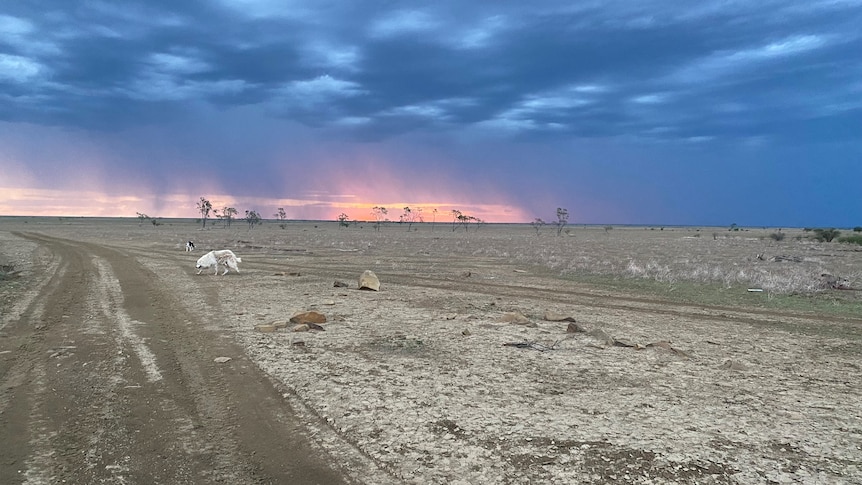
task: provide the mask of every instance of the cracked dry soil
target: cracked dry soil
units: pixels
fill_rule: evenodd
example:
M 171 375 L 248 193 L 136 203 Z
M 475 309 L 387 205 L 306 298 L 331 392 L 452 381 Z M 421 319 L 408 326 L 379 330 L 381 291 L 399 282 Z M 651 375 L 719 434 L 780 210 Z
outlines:
M 189 221 L 151 229 L 128 221 L 81 220 L 70 223 L 5 221 L 0 229 L 0 255 L 24 268 L 23 276 L 0 292 L 0 440 L 3 444 L 0 483 L 473 483 L 862 483 L 862 385 L 859 381 L 862 317 L 824 317 L 801 311 L 686 304 L 603 290 L 473 248 L 512 244 L 511 227 L 487 227 L 476 233 L 339 230 L 337 225 L 290 224 L 289 229 L 200 229 Z M 196 276 L 194 263 L 204 250 L 229 247 L 242 257 L 239 274 Z M 292 314 L 310 309 L 326 314 L 325 331 L 260 333 L 255 324 L 286 323 Z M 381 279 L 380 292 L 358 291 L 355 277 L 371 268 Z M 567 323 L 542 319 L 548 311 L 574 317 L 589 333 L 566 333 Z M 525 314 L 528 324 L 508 323 L 506 313 Z M 181 243 L 194 238 L 198 251 L 185 254 Z

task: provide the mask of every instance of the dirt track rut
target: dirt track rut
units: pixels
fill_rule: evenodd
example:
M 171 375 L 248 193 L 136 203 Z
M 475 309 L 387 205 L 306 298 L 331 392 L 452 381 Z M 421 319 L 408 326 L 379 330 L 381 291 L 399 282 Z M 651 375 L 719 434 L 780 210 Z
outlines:
M 158 278 L 129 255 L 117 249 L 34 234 L 20 234 L 46 249 L 49 255 L 37 285 L 37 294 L 16 312 L 0 319 L 0 443 L 4 443 L 0 466 L 0 483 L 315 483 L 336 484 L 348 481 L 309 444 L 303 428 L 272 382 L 253 365 L 235 343 L 206 329 L 201 315 L 188 310 L 180 299 L 161 288 Z M 217 356 L 232 356 L 228 363 L 214 363 Z

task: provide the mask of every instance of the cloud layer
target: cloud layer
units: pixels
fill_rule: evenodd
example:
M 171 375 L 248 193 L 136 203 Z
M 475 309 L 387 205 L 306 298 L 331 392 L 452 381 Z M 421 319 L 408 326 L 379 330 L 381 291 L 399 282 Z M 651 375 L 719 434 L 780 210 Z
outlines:
M 311 206 L 333 202 L 299 194 L 355 195 L 357 204 L 450 204 L 468 207 L 498 207 L 515 215 L 498 219 L 548 217 L 563 205 L 584 222 L 712 224 L 736 222 L 767 225 L 854 224 L 862 219 L 859 197 L 837 206 L 823 201 L 849 197 L 861 178 L 862 132 L 862 1 L 672 2 L 668 1 L 542 2 L 394 2 L 382 7 L 363 2 L 286 2 L 267 0 L 96 2 L 55 1 L 37 5 L 17 1 L 0 9 L 0 167 L 7 175 L 0 180 L 8 211 L 27 212 L 27 203 L 10 204 L 12 189 L 85 190 L 153 198 L 186 194 L 193 202 L 204 192 L 224 194 L 238 203 L 302 200 Z M 341 207 L 306 211 L 326 218 Z M 799 194 L 812 195 L 804 206 Z

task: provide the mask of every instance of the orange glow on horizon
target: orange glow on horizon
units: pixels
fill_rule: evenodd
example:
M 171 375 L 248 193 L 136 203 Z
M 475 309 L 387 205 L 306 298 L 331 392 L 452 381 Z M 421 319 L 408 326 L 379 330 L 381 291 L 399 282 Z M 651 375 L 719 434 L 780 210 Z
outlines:
M 388 208 L 387 219 L 398 222 L 406 207 L 410 207 L 426 221 L 451 222 L 453 210 L 489 222 L 527 222 L 533 218 L 513 201 L 513 197 L 496 187 L 489 178 L 473 178 L 437 170 L 440 165 L 433 160 L 414 160 L 403 166 L 390 160 L 398 160 L 398 155 L 379 154 L 370 148 L 358 152 L 338 153 L 334 159 L 323 153 L 312 157 L 316 162 L 299 166 L 292 160 L 285 161 L 282 176 L 284 190 L 290 198 L 233 195 L 228 181 L 206 172 L 192 176 L 176 176 L 169 179 L 169 186 L 155 187 L 130 172 L 128 178 L 108 180 L 101 156 L 80 157 L 87 161 L 73 167 L 67 166 L 49 178 L 14 160 L 1 160 L 9 170 L 0 190 L 0 215 L 91 217 L 134 217 L 139 213 L 162 218 L 199 218 L 197 204 L 202 196 L 210 201 L 215 214 L 227 207 L 236 208 L 240 219 L 247 210 L 256 210 L 263 219 L 272 219 L 279 208 L 284 208 L 288 220 L 336 220 L 342 212 L 351 220 L 374 220 L 373 207 Z
M 335 220 L 344 212 L 350 220 L 373 221 L 372 208 L 385 206 L 388 210 L 387 219 L 397 222 L 408 206 L 425 221 L 447 222 L 452 220 L 452 209 L 490 223 L 524 222 L 531 220 L 521 208 L 502 204 L 464 203 L 450 201 L 424 202 L 393 198 L 388 201 L 366 202 L 356 195 L 306 194 L 313 196 L 299 199 L 288 198 L 240 197 L 218 194 L 211 195 L 161 194 L 113 195 L 94 190 L 73 190 L 0 187 L 0 215 L 13 216 L 108 217 L 134 217 L 139 213 L 162 218 L 196 218 L 200 216 L 195 207 L 202 195 L 211 202 L 213 209 L 219 213 L 226 207 L 235 207 L 239 212 L 238 217 L 242 217 L 246 210 L 255 210 L 265 219 L 272 219 L 278 208 L 284 208 L 288 219 Z

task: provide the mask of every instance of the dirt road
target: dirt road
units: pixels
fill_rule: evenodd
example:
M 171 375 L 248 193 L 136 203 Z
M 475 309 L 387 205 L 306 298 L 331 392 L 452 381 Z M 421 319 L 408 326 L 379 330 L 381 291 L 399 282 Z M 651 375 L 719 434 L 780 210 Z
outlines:
M 336 484 L 348 481 L 316 452 L 278 388 L 246 358 L 236 343 L 213 332 L 201 319 L 213 317 L 188 311 L 181 297 L 167 290 L 153 273 L 116 248 L 23 232 L 20 236 L 39 245 L 43 259 L 30 296 L 0 319 L 0 469 L 0 483 L 305 483 Z M 217 364 L 214 359 L 230 355 L 231 361 Z

